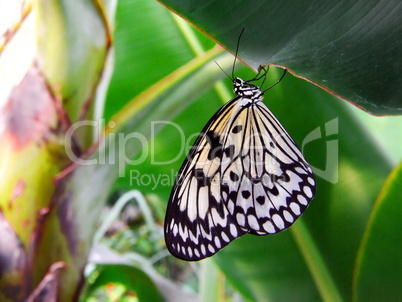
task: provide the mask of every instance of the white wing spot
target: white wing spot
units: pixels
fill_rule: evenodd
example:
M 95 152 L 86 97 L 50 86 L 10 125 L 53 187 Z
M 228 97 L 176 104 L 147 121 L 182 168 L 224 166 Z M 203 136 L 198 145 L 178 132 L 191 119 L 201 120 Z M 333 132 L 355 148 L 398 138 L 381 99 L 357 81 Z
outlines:
M 206 255 L 206 250 L 204 244 L 202 244 L 200 248 L 201 248 L 201 253 L 204 255 Z
M 182 238 L 183 241 L 186 241 L 188 237 L 188 234 L 187 227 L 184 226 L 183 228 L 179 228 L 179 234 Z
M 301 210 L 299 205 L 297 203 L 293 202 L 289 204 L 290 208 L 295 215 L 299 216 L 301 214 Z
M 303 205 L 307 205 L 307 203 L 308 203 L 306 199 L 303 195 L 299 194 L 297 197 L 298 201 Z
M 229 213 L 233 214 L 234 212 L 234 202 L 231 200 L 230 199 L 227 206 Z
M 308 177 L 308 179 L 307 179 L 309 183 L 313 186 L 315 185 L 315 181 L 312 177 Z
M 174 224 L 173 229 L 173 235 L 176 237 L 178 233 L 178 225 L 176 224 Z
M 287 221 L 291 223 L 295 220 L 294 219 L 293 217 L 288 211 L 284 210 L 283 212 L 283 216 L 285 219 Z
M 230 227 L 230 233 L 231 233 L 233 237 L 237 237 L 238 235 L 237 229 L 236 228 L 234 224 L 231 224 Z
M 262 178 L 262 184 L 267 187 L 267 188 L 272 189 L 274 185 L 272 181 L 271 182 L 271 178 L 267 175 L 269 174 L 264 174 Z
M 194 254 L 197 255 L 195 256 L 199 258 L 200 257 L 200 253 L 199 253 L 198 249 L 195 248 L 194 250 Z
M 249 226 L 254 230 L 259 230 L 260 228 L 257 220 L 255 216 L 253 215 L 248 215 L 247 218 Z
M 245 218 L 244 214 L 238 213 L 237 212 L 236 219 L 237 221 L 240 226 L 245 226 Z
M 280 229 L 284 229 L 285 226 L 284 223 L 283 219 L 277 214 L 274 214 L 272 217 L 272 219 L 276 226 Z
M 215 250 L 211 244 L 208 245 L 208 249 L 211 253 L 215 253 Z
M 271 221 L 268 221 L 266 222 L 262 225 L 264 229 L 266 232 L 271 234 L 275 233 L 275 229 Z
M 221 233 L 221 237 L 225 242 L 229 242 L 230 240 L 226 234 L 226 233 L 222 231 Z
M 306 186 L 303 188 L 303 190 L 304 192 L 308 198 L 312 198 L 313 195 L 310 187 Z
M 219 236 L 216 236 L 214 242 L 215 242 L 215 246 L 219 249 L 221 248 L 221 243 L 218 237 Z
M 307 174 L 307 172 L 303 169 L 301 167 L 297 167 L 296 169 L 295 167 L 295 171 L 299 174 Z
M 191 247 L 188 247 L 188 254 L 190 258 L 191 256 L 192 258 L 193 254 Z

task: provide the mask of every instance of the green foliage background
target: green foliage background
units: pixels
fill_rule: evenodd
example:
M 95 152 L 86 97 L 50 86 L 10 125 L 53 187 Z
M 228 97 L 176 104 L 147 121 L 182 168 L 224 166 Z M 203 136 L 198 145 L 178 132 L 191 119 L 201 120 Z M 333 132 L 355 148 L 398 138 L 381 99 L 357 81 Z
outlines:
M 125 167 L 125 173 L 112 166 L 82 168 L 71 183 L 75 196 L 87 196 L 92 203 L 109 193 L 109 203 L 100 216 L 100 227 L 94 241 L 97 248 L 99 243 L 118 253 L 103 255 L 98 263 L 92 256 L 85 274 L 87 283 L 81 301 L 95 301 L 102 298 L 123 301 L 144 301 L 172 297 L 186 301 L 197 297 L 202 301 L 351 301 L 389 301 L 401 299 L 400 284 L 402 280 L 402 247 L 400 243 L 401 187 L 402 177 L 400 136 L 402 123 L 401 117 L 375 117 L 303 79 L 305 77 L 323 86 L 325 71 L 318 62 L 311 75 L 307 64 L 297 56 L 291 60 L 283 54 L 271 63 L 287 66 L 302 78 L 297 78 L 288 73 L 281 83 L 266 93 L 265 102 L 299 145 L 312 166 L 327 173 L 318 178 L 317 194 L 304 215 L 288 230 L 274 236 L 259 237 L 248 235 L 238 239 L 211 259 L 190 265 L 174 258 L 166 252 L 162 235 L 164 211 L 176 173 L 196 136 L 213 114 L 233 96 L 231 82 L 216 64 L 230 74 L 233 58 L 213 42 L 218 40 L 228 49 L 234 49 L 238 34 L 254 10 L 227 24 L 216 24 L 200 13 L 208 4 L 197 10 L 196 3 L 162 1 L 171 9 L 181 12 L 184 18 L 193 22 L 200 31 L 193 28 L 156 1 L 136 0 L 121 0 L 117 2 L 104 1 L 106 6 L 117 4 L 114 21 L 113 56 L 102 76 L 111 80 L 102 83 L 93 110 L 95 116 L 117 124 L 116 130 L 124 134 L 139 133 L 147 139 L 145 146 L 133 138 L 124 153 L 138 162 Z M 346 77 L 333 85 L 346 97 L 354 93 L 352 87 L 363 88 L 350 98 L 373 112 L 398 114 L 400 109 L 400 55 L 391 44 L 401 42 L 401 23 L 390 32 L 383 56 L 374 59 L 385 64 L 380 66 L 365 66 L 358 47 L 351 41 L 350 56 L 338 65 L 327 65 L 328 73 L 335 71 Z M 258 45 L 258 39 L 246 35 L 240 46 L 236 75 L 244 79 L 252 78 L 256 72 L 241 64 L 240 59 L 255 67 L 262 62 L 260 51 L 270 48 L 268 38 Z M 210 5 L 223 6 L 222 17 L 236 12 L 248 1 L 238 1 L 231 7 L 227 1 L 210 1 Z M 271 41 L 275 48 L 287 39 L 285 26 L 293 21 L 284 13 L 279 19 L 282 36 Z M 312 40 L 340 42 L 328 31 L 320 32 L 313 28 Z M 128 199 L 116 201 L 124 192 L 136 190 L 132 197 L 135 213 L 129 215 Z M 275 82 L 283 71 L 272 66 L 266 85 Z M 257 34 L 264 34 L 264 23 L 259 19 L 250 25 Z M 376 81 L 366 100 L 360 96 L 371 81 Z M 82 180 L 96 178 L 98 187 L 88 187 Z M 151 121 L 168 122 L 166 127 L 153 129 Z M 388 82 L 383 94 L 392 97 L 381 99 L 381 81 Z M 109 156 L 111 149 L 105 148 L 92 153 L 94 158 L 103 152 Z M 370 33 L 371 18 L 361 32 Z M 74 208 L 84 221 L 87 212 Z M 304 140 L 313 133 L 316 138 L 304 145 Z M 337 7 L 341 15 L 348 5 Z M 394 14 L 384 18 L 392 24 Z M 101 91 L 105 91 L 105 102 L 102 101 Z M 170 284 L 164 287 L 158 278 Z M 108 185 L 117 177 L 111 190 Z M 298 22 L 310 19 L 304 15 Z M 266 1 L 265 10 L 272 2 Z M 378 0 L 380 8 L 385 3 Z

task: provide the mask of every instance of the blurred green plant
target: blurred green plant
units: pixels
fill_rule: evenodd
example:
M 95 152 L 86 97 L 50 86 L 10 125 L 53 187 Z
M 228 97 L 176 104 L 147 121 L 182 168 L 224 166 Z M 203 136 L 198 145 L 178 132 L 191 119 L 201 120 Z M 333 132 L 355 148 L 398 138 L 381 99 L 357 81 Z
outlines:
M 339 6 L 331 2 L 314 1 L 309 3 L 258 1 L 212 1 L 207 5 L 198 1 L 164 1 L 164 5 L 180 14 L 208 36 L 201 33 L 154 1 L 48 1 L 34 0 L 25 3 L 22 20 L 9 30 L 0 44 L 0 178 L 0 301 L 54 301 L 132 301 L 141 300 L 193 301 L 198 297 L 202 301 L 242 300 L 259 301 L 336 301 L 397 300 L 399 296 L 401 253 L 398 216 L 402 211 L 399 188 L 401 180 L 400 167 L 394 168 L 400 159 L 401 146 L 396 144 L 402 124 L 400 118 L 381 118 L 384 131 L 374 136 L 372 117 L 328 93 L 336 94 L 374 113 L 399 114 L 401 100 L 400 53 L 397 46 L 402 38 L 402 20 L 398 4 L 386 1 L 364 4 L 355 0 Z M 298 76 L 316 84 L 324 90 L 289 75 L 266 95 L 266 103 L 300 146 L 319 177 L 317 194 L 306 214 L 289 230 L 275 236 L 257 237 L 248 235 L 237 240 L 215 256 L 198 264 L 186 264 L 167 255 L 162 236 L 164 209 L 176 173 L 195 136 L 219 107 L 233 96 L 229 80 L 216 84 L 225 75 L 216 64 L 230 73 L 234 59 L 214 43 L 211 38 L 233 52 L 241 29 L 246 27 L 238 58 L 255 69 L 262 63 L 285 66 Z M 245 78 L 253 77 L 254 72 L 239 65 L 235 75 Z M 272 67 L 268 80 L 274 82 L 281 74 Z M 66 138 L 74 125 L 79 125 L 70 140 Z M 114 192 L 129 192 L 118 201 Z M 96 160 L 98 164 L 84 165 L 90 160 Z M 109 196 L 110 206 L 104 208 Z

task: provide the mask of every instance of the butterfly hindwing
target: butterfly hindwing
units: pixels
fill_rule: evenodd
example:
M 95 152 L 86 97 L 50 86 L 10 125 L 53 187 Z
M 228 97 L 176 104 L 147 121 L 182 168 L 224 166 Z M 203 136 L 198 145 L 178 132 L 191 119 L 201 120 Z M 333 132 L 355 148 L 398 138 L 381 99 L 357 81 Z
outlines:
M 315 182 L 312 171 L 293 141 L 276 119 L 264 104 L 261 102 L 254 106 L 251 106 L 246 110 L 249 116 L 244 131 L 244 146 L 249 146 L 240 158 L 235 158 L 232 165 L 224 173 L 224 180 L 228 179 L 233 187 L 233 192 L 237 192 L 235 200 L 228 199 L 227 204 L 239 225 L 250 233 L 260 235 L 273 234 L 288 228 L 304 211 L 315 192 Z M 234 178 L 229 176 L 236 172 L 237 186 L 233 184 Z

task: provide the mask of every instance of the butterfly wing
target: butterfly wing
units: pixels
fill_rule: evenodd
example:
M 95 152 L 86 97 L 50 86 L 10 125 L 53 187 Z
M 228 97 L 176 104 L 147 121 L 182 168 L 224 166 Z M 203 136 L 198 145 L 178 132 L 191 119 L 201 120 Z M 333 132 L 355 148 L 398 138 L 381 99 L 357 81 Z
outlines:
M 260 235 L 274 234 L 288 228 L 304 212 L 315 193 L 315 180 L 311 169 L 292 139 L 263 102 L 259 102 L 241 112 L 234 126 L 236 138 L 232 137 L 234 153 L 232 160 L 228 166 L 222 165 L 222 185 L 224 197 L 229 212 L 241 228 L 253 234 Z
M 247 232 L 240 228 L 229 213 L 221 193 L 222 189 L 221 170 L 222 161 L 226 160 L 228 152 L 222 144 L 225 134 L 231 126 L 237 114 L 241 109 L 238 104 L 238 96 L 220 109 L 210 120 L 204 128 L 182 166 L 179 172 L 168 203 L 164 228 L 166 245 L 171 254 L 183 260 L 196 261 L 213 255 L 233 240 Z

